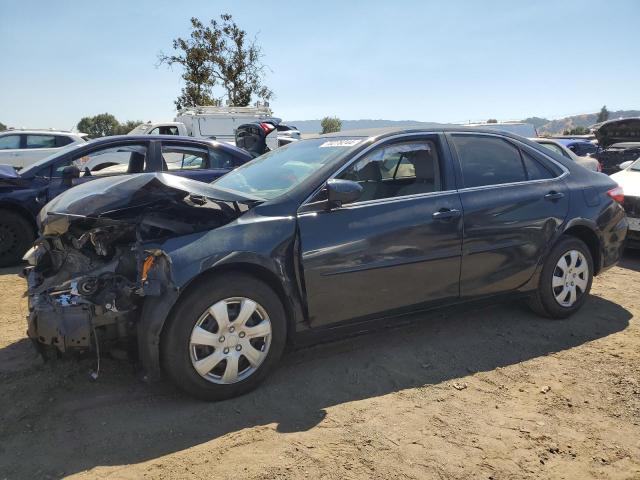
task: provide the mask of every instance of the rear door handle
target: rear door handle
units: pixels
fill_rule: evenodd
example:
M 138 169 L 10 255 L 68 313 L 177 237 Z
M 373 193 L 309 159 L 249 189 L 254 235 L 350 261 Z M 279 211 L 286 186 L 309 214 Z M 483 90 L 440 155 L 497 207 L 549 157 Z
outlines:
M 447 220 L 460 217 L 461 213 L 460 210 L 454 209 L 446 209 L 444 208 L 432 214 L 432 218 L 435 220 Z
M 558 200 L 564 197 L 564 194 L 560 192 L 551 191 L 543 197 L 547 200 L 553 201 Z

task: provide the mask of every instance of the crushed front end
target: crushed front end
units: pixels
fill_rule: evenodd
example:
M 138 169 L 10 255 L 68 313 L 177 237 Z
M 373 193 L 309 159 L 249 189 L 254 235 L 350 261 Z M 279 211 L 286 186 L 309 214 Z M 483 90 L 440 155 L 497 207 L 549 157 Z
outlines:
M 100 342 L 104 344 L 119 341 L 126 341 L 135 335 L 135 315 L 146 292 L 139 265 L 152 253 L 141 251 L 135 237 L 135 225 L 110 225 L 84 229 L 91 220 L 76 221 L 74 227 L 62 235 L 48 235 L 41 237 L 27 255 L 30 266 L 25 269 L 29 299 L 28 334 L 37 344 L 41 352 L 46 353 L 45 347 L 51 347 L 60 353 L 93 349 Z
M 68 353 L 93 351 L 102 352 L 117 350 L 134 355 L 140 317 L 144 301 L 160 301 L 160 297 L 175 290 L 171 277 L 171 260 L 161 247 L 167 240 L 213 229 L 232 221 L 249 208 L 236 202 L 215 201 L 208 197 L 207 185 L 162 174 L 143 174 L 137 178 L 100 180 L 69 190 L 45 207 L 39 217 L 41 236 L 25 256 L 29 264 L 24 271 L 28 287 L 28 335 L 46 357 Z

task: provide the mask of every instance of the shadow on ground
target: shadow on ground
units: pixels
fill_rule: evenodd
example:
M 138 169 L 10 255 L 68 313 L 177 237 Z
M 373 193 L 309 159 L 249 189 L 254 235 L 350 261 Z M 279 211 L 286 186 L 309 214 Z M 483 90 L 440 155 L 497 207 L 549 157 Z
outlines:
M 627 248 L 624 253 L 624 255 L 618 266 L 620 267 L 638 272 L 640 271 L 640 249 L 631 249 Z
M 323 420 L 327 408 L 344 403 L 383 395 L 414 387 L 438 384 L 479 371 L 488 371 L 577 346 L 625 329 L 632 315 L 623 307 L 598 297 L 591 297 L 582 311 L 565 321 L 551 321 L 538 318 L 518 303 L 468 310 L 418 316 L 412 324 L 293 352 L 286 355 L 280 368 L 257 390 L 240 398 L 218 403 L 207 404 L 185 397 L 164 383 L 149 385 L 139 382 L 128 363 L 105 361 L 99 381 L 91 383 L 87 374 L 91 362 L 61 362 L 44 365 L 36 360 L 26 369 L 1 373 L 0 411 L 3 415 L 0 436 L 0 477 L 58 477 L 103 465 L 118 465 L 138 463 L 188 448 L 232 432 L 260 425 L 276 424 L 279 432 L 307 431 Z M 0 351 L 0 363 L 22 351 L 28 355 L 29 345 L 21 341 Z

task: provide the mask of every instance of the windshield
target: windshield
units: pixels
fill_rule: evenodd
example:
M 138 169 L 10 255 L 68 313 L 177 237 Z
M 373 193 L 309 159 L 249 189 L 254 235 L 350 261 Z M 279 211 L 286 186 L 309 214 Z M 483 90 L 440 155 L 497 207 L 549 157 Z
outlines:
M 46 164 L 51 160 L 58 157 L 63 154 L 67 152 L 72 151 L 81 147 L 86 146 L 86 143 L 82 143 L 78 144 L 72 144 L 66 147 L 62 148 L 58 150 L 53 154 L 43 158 L 25 168 L 20 171 L 20 175 L 25 177 L 36 174 L 39 169 Z
M 346 153 L 364 139 L 355 137 L 336 137 L 332 138 L 311 139 L 293 143 L 279 148 L 261 156 L 234 170 L 212 183 L 216 188 L 239 192 L 266 200 L 272 199 L 284 194 L 295 187 L 323 166 Z

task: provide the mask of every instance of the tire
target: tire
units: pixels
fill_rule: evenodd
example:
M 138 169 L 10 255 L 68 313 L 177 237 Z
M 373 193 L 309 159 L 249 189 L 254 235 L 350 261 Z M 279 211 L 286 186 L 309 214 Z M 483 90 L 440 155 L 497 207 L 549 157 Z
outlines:
M 286 341 L 286 321 L 284 308 L 277 294 L 265 283 L 249 275 L 229 273 L 209 281 L 202 281 L 191 288 L 174 308 L 162 335 L 161 348 L 161 363 L 165 372 L 175 385 L 190 395 L 207 401 L 228 399 L 248 392 L 256 387 L 275 367 L 284 349 Z M 243 326 L 240 312 L 246 307 L 249 312 L 252 306 L 252 301 L 256 305 L 252 314 Z M 257 333 L 267 331 L 268 326 L 271 332 L 266 336 L 254 337 Z M 220 318 L 224 317 L 223 311 L 227 312 L 229 322 L 225 324 Z M 230 382 L 234 371 L 238 372 L 234 381 Z M 193 342 L 196 338 L 207 343 Z M 229 368 L 235 363 L 237 370 Z M 196 364 L 201 370 L 200 374 L 196 369 Z
M 586 244 L 580 239 L 570 236 L 563 236 L 553 248 L 545 261 L 540 277 L 538 288 L 529 301 L 529 305 L 534 312 L 542 316 L 554 319 L 565 319 L 580 309 L 589 294 L 592 283 L 594 269 L 592 256 Z M 575 301 L 571 295 L 571 290 L 576 290 Z M 586 272 L 584 272 L 584 262 L 586 262 Z
M 0 210 L 0 267 L 5 267 L 15 265 L 19 263 L 24 255 L 31 246 L 35 238 L 35 232 L 33 227 L 29 221 L 19 214 L 9 210 Z

